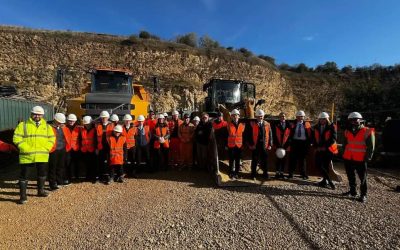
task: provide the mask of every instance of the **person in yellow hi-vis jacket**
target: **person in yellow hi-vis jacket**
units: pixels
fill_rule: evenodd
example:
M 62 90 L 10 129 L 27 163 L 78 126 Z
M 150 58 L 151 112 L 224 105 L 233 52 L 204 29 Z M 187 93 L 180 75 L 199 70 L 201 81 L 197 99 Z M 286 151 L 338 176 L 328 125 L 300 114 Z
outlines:
M 52 148 L 55 142 L 55 137 L 52 127 L 43 119 L 44 111 L 43 107 L 38 106 L 32 107 L 30 118 L 26 121 L 19 123 L 14 132 L 13 141 L 19 150 L 19 161 L 21 168 L 21 172 L 19 180 L 20 196 L 19 204 L 24 204 L 27 200 L 26 192 L 27 186 L 27 172 L 29 167 L 35 167 L 37 170 L 38 197 L 47 197 L 48 193 L 44 189 L 46 177 L 46 165 L 49 159 L 49 152 Z

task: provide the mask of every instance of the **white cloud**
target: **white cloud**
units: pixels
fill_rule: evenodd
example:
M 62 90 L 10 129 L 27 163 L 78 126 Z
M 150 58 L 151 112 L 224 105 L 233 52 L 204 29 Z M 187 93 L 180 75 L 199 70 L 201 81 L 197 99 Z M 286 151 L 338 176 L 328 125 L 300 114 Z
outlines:
M 315 38 L 316 37 L 312 35 L 310 36 L 306 36 L 301 39 L 304 41 L 313 41 Z

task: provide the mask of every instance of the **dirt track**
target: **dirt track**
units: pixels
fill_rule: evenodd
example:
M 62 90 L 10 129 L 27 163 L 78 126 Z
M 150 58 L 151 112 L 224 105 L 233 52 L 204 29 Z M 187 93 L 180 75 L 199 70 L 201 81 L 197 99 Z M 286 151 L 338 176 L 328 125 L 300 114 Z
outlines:
M 74 184 L 52 193 L 48 198 L 36 198 L 35 182 L 30 182 L 28 202 L 25 206 L 17 205 L 18 193 L 16 182 L 16 171 L 1 173 L 0 206 L 0 249 L 33 248 L 68 249 L 72 248 L 99 249 L 113 248 L 134 249 L 149 248 L 153 249 L 188 248 L 222 248 L 226 249 L 239 248 L 262 249 L 268 248 L 301 249 L 317 248 L 360 249 L 370 248 L 377 249 L 400 249 L 400 194 L 389 191 L 389 186 L 398 185 L 399 181 L 387 177 L 369 176 L 369 199 L 366 205 L 337 195 L 346 190 L 344 184 L 339 184 L 339 189 L 334 191 L 309 185 L 289 185 L 229 188 L 216 188 L 208 173 L 197 171 L 172 171 L 143 176 L 139 179 L 130 179 L 122 184 L 113 183 L 109 186 L 87 183 Z

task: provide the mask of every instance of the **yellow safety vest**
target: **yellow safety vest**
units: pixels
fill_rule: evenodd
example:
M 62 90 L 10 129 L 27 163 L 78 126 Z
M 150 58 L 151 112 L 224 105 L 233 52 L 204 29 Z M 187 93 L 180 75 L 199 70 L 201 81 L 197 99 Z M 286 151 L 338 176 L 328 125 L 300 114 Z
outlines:
M 19 155 L 19 160 L 20 164 L 27 164 L 41 162 L 48 162 L 49 156 L 49 152 L 55 143 L 55 136 L 52 128 L 47 123 L 44 119 L 41 119 L 39 127 L 37 127 L 35 122 L 30 117 L 27 121 L 19 123 L 14 132 L 13 140 L 14 144 L 18 146 L 20 152 Z

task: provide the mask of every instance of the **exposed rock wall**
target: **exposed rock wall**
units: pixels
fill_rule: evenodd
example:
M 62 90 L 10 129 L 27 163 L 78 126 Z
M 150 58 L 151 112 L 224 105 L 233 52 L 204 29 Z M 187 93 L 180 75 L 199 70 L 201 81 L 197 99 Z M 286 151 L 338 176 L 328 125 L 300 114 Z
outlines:
M 267 101 L 263 106 L 267 114 L 276 114 L 283 110 L 292 115 L 301 103 L 304 110 L 311 110 L 309 104 L 318 105 L 313 109 L 318 110 L 321 100 L 315 97 L 315 87 L 304 82 L 296 86 L 286 78 L 275 68 L 264 63 L 252 62 L 233 56 L 226 55 L 221 56 L 217 53 L 202 53 L 191 48 L 180 45 L 176 46 L 165 44 L 161 46 L 153 46 L 154 42 L 147 44 L 145 40 L 140 43 L 126 43 L 124 37 L 103 36 L 94 34 L 40 31 L 6 27 L 0 27 L 0 84 L 10 82 L 16 83 L 23 96 L 56 104 L 59 98 L 65 96 L 70 97 L 80 95 L 87 86 L 90 79 L 86 71 L 90 68 L 96 66 L 128 68 L 133 71 L 135 80 L 143 83 L 150 92 L 152 92 L 151 76 L 158 76 L 161 81 L 161 92 L 153 95 L 153 106 L 160 111 L 166 111 L 175 108 L 182 108 L 193 109 L 200 104 L 206 94 L 202 90 L 202 84 L 212 77 L 219 77 L 235 79 L 242 79 L 255 83 L 257 88 L 257 98 L 263 98 Z M 61 66 L 66 67 L 65 82 L 65 88 L 56 88 L 55 81 L 56 69 Z M 307 87 L 307 91 L 296 97 L 296 93 L 299 86 Z

